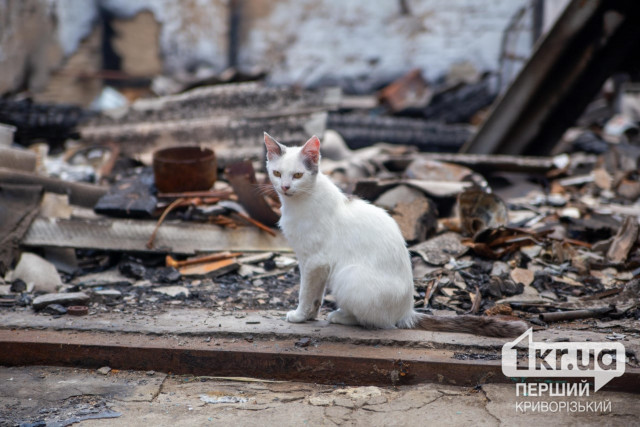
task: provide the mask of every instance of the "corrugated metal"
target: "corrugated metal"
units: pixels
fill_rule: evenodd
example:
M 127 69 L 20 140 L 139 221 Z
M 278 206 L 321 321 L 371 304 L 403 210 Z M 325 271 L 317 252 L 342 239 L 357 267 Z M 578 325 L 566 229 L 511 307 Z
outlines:
M 119 251 L 133 251 L 190 254 L 227 250 L 238 251 L 266 251 L 287 252 L 291 251 L 285 239 L 279 234 L 275 238 L 260 230 L 250 227 L 242 227 L 235 229 L 226 229 L 213 225 L 193 223 L 163 223 L 156 236 L 154 248 L 150 250 L 145 246 L 155 227 L 155 221 L 120 220 L 38 219 L 33 222 L 21 244 L 29 246 L 69 247 L 83 249 L 97 249 Z

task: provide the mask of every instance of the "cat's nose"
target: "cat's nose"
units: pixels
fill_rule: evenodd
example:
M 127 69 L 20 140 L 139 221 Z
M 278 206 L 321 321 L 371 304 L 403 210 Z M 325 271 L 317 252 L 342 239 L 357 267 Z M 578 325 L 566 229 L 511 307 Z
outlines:
M 288 191 L 291 187 L 286 185 L 282 185 L 281 187 L 284 192 Z

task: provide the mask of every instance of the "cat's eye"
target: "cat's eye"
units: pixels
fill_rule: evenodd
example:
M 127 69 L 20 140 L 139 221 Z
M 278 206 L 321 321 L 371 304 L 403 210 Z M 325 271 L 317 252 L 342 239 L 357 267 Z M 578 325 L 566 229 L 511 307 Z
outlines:
M 277 177 L 281 177 L 281 175 L 280 171 L 273 171 L 273 175 Z
M 300 179 L 303 175 L 304 174 L 300 172 L 298 173 L 293 174 L 293 178 L 296 179 Z

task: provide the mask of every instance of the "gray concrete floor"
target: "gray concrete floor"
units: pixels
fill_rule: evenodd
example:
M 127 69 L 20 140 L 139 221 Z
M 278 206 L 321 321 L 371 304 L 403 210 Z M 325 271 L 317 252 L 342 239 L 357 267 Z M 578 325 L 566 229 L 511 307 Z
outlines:
M 0 425 L 18 425 L 23 422 L 45 421 L 49 425 L 65 425 L 72 420 L 83 426 L 173 426 L 228 425 L 239 426 L 360 425 L 364 426 L 421 425 L 456 426 L 539 425 L 545 424 L 562 425 L 599 426 L 604 425 L 623 426 L 640 425 L 640 395 L 601 391 L 588 397 L 572 398 L 549 398 L 545 400 L 578 400 L 584 407 L 589 402 L 610 401 L 611 412 L 570 412 L 524 413 L 516 411 L 516 403 L 526 398 L 516 396 L 516 387 L 512 384 L 485 385 L 480 390 L 433 384 L 397 387 L 346 387 L 287 382 L 269 382 L 244 378 L 228 379 L 169 375 L 155 372 L 111 371 L 104 376 L 94 370 L 36 366 L 32 367 L 0 367 Z
M 213 339 L 228 337 L 240 338 L 249 335 L 256 339 L 262 338 L 269 339 L 274 337 L 294 340 L 301 337 L 308 337 L 325 342 L 358 342 L 359 344 L 421 348 L 449 348 L 461 351 L 473 350 L 494 353 L 509 339 L 484 337 L 468 334 L 396 329 L 391 330 L 368 330 L 363 328 L 331 324 L 321 316 L 319 320 L 295 324 L 286 322 L 285 313 L 271 310 L 257 311 L 217 312 L 205 309 L 168 309 L 153 315 L 136 315 L 132 313 L 98 313 L 83 317 L 63 316 L 59 317 L 47 316 L 35 313 L 30 308 L 20 311 L 0 312 L 0 329 L 30 329 L 128 333 L 179 336 L 209 336 Z M 627 350 L 640 355 L 640 322 L 623 320 L 600 325 L 575 327 L 559 324 L 533 333 L 535 341 L 565 341 L 606 341 L 613 327 L 627 329 L 623 343 Z M 435 315 L 446 312 L 434 311 Z

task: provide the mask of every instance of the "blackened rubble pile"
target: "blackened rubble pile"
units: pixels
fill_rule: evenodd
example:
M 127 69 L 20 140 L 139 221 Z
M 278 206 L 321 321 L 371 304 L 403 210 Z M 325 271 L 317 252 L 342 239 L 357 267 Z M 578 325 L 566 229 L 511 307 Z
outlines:
M 94 314 L 102 311 L 150 314 L 171 307 L 202 307 L 224 311 L 252 309 L 287 309 L 296 305 L 299 276 L 295 257 L 275 228 L 280 204 L 267 183 L 263 162 L 262 132 L 266 130 L 288 143 L 302 143 L 312 132 L 323 136 L 323 169 L 345 192 L 356 195 L 387 209 L 400 226 L 413 257 L 416 309 L 520 317 L 540 327 L 559 320 L 599 318 L 606 328 L 614 320 L 629 333 L 638 333 L 640 260 L 638 228 L 640 181 L 637 171 L 640 152 L 624 132 L 615 143 L 607 142 L 599 155 L 579 152 L 548 157 L 453 154 L 471 134 L 476 114 L 490 102 L 485 79 L 432 88 L 414 71 L 365 102 L 332 90 L 312 91 L 267 88 L 255 83 L 203 87 L 182 94 L 137 101 L 127 109 L 93 117 L 78 127 L 80 138 L 61 153 L 50 152 L 48 144 L 32 144 L 28 150 L 12 147 L 0 150 L 0 160 L 10 157 L 21 161 L 0 162 L 0 201 L 10 209 L 0 223 L 2 238 L 0 301 L 5 310 L 31 310 L 50 315 Z M 216 152 L 218 180 L 207 190 L 166 193 L 157 191 L 151 166 L 153 153 L 161 148 L 196 144 L 211 148 Z M 462 108 L 454 115 L 455 105 L 466 105 L 474 97 L 474 114 Z M 323 305 L 325 311 L 335 308 L 330 294 Z

